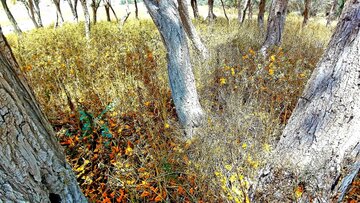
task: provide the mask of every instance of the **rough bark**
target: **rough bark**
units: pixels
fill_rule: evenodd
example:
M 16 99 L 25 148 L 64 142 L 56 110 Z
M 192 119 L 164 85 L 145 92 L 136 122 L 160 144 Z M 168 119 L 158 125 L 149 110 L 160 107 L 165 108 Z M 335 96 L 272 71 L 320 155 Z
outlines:
M 74 4 L 73 6 L 72 0 L 67 0 L 68 3 L 71 10 L 73 16 L 73 20 L 74 22 L 78 22 L 78 18 L 77 7 L 77 1 L 79 0 L 75 0 L 74 3 Z
M 264 42 L 260 50 L 261 54 L 262 53 L 265 57 L 268 49 L 275 45 L 277 46 L 281 44 L 283 30 L 285 25 L 287 6 L 288 0 L 273 0 L 271 6 L 268 20 L 266 37 Z
M 11 12 L 9 8 L 8 7 L 6 0 L 1 0 L 2 6 L 8 18 L 8 19 L 11 23 L 14 29 L 17 34 L 21 34 L 22 32 L 16 21 Z
M 22 75 L 7 43 L 0 29 L 0 141 L 0 202 L 52 202 L 87 202 L 77 184 L 76 179 L 70 167 L 66 162 L 61 146 L 57 142 L 52 128 L 38 106 L 33 93 Z
M 348 181 L 348 171 L 352 167 L 358 171 L 360 162 L 360 63 L 360 26 L 360 0 L 347 1 L 344 12 L 329 43 L 328 47 L 313 73 L 292 115 L 274 152 L 270 166 L 267 171 L 262 174 L 258 192 L 264 198 L 271 202 L 282 202 L 286 197 L 278 193 L 271 194 L 272 191 L 288 191 L 286 187 L 293 192 L 293 188 L 301 184 L 304 192 L 301 198 L 296 202 L 333 202 L 338 190 L 342 191 L 344 182 Z M 281 168 L 286 172 L 275 172 Z
M 214 4 L 214 0 L 208 0 L 208 7 L 209 7 L 207 19 L 210 21 L 214 20 L 215 18 L 216 20 L 216 16 L 213 11 Z
M 209 56 L 208 50 L 202 42 L 200 37 L 197 32 L 194 26 L 191 21 L 189 14 L 187 2 L 184 0 L 178 0 L 178 5 L 179 5 L 178 9 L 182 25 L 183 25 L 186 33 L 190 40 L 191 40 L 193 45 L 198 53 L 201 54 L 203 60 L 207 59 Z
M 85 21 L 85 35 L 88 40 L 90 39 L 91 26 L 90 23 L 90 17 L 88 9 L 86 0 L 80 0 L 81 5 L 82 5 Z
M 182 126 L 187 129 L 195 127 L 200 125 L 203 119 L 204 115 L 203 111 L 200 105 L 196 89 L 194 76 L 192 70 L 192 66 L 190 60 L 190 56 L 185 31 L 183 30 L 177 6 L 177 2 L 174 0 L 163 0 L 159 1 L 153 0 L 144 0 L 145 4 L 162 37 L 165 46 L 167 51 L 167 57 L 169 80 L 172 93 L 172 98 L 174 102 L 179 120 Z
M 193 10 L 193 11 L 194 18 L 198 18 L 196 19 L 200 18 L 200 16 L 198 8 L 197 0 L 191 0 L 191 6 Z
M 303 18 L 304 16 L 303 20 L 303 24 L 301 25 L 305 26 L 307 24 L 309 17 L 310 8 L 311 4 L 311 0 L 303 0 L 305 1 L 304 3 L 304 7 Z
M 261 30 L 264 28 L 264 17 L 266 4 L 266 0 L 260 0 L 259 5 L 258 21 L 258 25 Z

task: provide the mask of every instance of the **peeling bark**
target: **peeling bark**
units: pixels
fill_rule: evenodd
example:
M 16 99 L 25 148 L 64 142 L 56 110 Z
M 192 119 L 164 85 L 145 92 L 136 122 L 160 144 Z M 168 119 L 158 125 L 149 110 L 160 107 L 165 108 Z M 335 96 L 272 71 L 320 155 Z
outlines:
M 275 45 L 277 46 L 281 44 L 283 30 L 284 30 L 285 23 L 287 11 L 287 6 L 288 0 L 273 0 L 271 6 L 268 19 L 267 30 L 266 38 L 260 50 L 261 54 L 262 53 L 265 57 L 268 49 Z
M 181 21 L 184 27 L 186 33 L 189 38 L 192 42 L 193 45 L 198 53 L 201 54 L 202 58 L 202 59 L 206 60 L 209 56 L 208 50 L 202 42 L 200 37 L 197 32 L 194 26 L 191 21 L 189 14 L 187 2 L 184 0 L 178 0 L 178 4 L 179 6 L 178 8 Z
M 1 0 L 2 6 L 8 18 L 8 19 L 11 23 L 14 29 L 17 34 L 21 34 L 22 32 L 16 21 L 7 5 L 6 0 Z
M 0 29 L 0 137 L 0 202 L 50 202 L 51 198 L 55 198 L 60 202 L 86 202 L 86 200 L 77 184 L 75 176 L 66 161 L 61 147 L 57 142 L 52 128 L 38 106 L 33 93 L 21 73 L 10 49 Z
M 269 167 L 262 172 L 256 198 L 272 202 L 282 202 L 289 196 L 272 191 L 288 191 L 293 192 L 295 187 L 303 187 L 304 192 L 297 202 L 333 202 L 343 182 L 348 180 L 346 170 L 355 164 L 358 171 L 360 157 L 360 41 L 360 0 L 347 1 L 344 12 L 329 43 L 328 47 L 313 73 L 291 117 L 275 150 Z
M 169 80 L 172 92 L 172 98 L 173 98 L 180 124 L 187 129 L 199 126 L 203 120 L 204 114 L 200 105 L 196 89 L 194 76 L 192 70 L 189 51 L 185 33 L 181 23 L 177 2 L 174 0 L 163 0 L 159 1 L 153 0 L 144 0 L 145 4 L 162 37 L 165 46 L 167 51 L 167 57 Z

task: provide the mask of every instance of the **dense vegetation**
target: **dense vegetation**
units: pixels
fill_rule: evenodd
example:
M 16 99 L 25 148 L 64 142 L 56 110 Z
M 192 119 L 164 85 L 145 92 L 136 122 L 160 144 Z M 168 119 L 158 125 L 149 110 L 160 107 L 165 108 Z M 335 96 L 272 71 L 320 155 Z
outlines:
M 207 123 L 198 131 L 195 139 L 185 142 L 181 138 L 181 134 L 167 81 L 165 53 L 160 37 L 151 21 L 129 21 L 120 31 L 115 23 L 101 22 L 94 26 L 90 43 L 84 38 L 83 24 L 67 24 L 56 29 L 42 28 L 25 33 L 20 36 L 10 35 L 8 39 L 24 74 L 32 87 L 42 108 L 55 128 L 60 143 L 65 147 L 68 160 L 73 167 L 84 194 L 91 200 L 98 202 L 138 202 L 145 201 L 198 202 L 249 201 L 245 192 L 255 176 L 254 169 L 261 167 L 285 125 L 308 78 L 323 52 L 331 33 L 330 29 L 314 21 L 302 29 L 300 18 L 290 15 L 287 20 L 286 29 L 282 47 L 275 47 L 265 60 L 256 53 L 263 41 L 263 37 L 255 22 L 249 22 L 240 27 L 234 22 L 227 23 L 223 18 L 211 24 L 200 21 L 194 22 L 211 53 L 211 58 L 204 62 L 192 51 L 192 58 L 201 102 L 207 114 Z M 294 186 L 294 190 L 289 192 L 289 199 L 295 200 L 301 193 L 301 189 Z

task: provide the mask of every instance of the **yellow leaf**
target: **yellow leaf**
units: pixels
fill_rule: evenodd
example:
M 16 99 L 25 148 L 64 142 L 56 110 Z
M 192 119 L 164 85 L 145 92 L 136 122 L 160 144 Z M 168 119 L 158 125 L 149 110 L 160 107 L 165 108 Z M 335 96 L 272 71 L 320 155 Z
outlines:
M 246 149 L 247 148 L 247 144 L 245 143 L 243 143 L 242 146 L 243 149 Z
M 271 146 L 268 144 L 264 144 L 263 147 L 265 152 L 269 152 L 267 153 L 271 152 Z
M 84 171 L 85 168 L 88 163 L 90 163 L 90 161 L 88 160 L 84 160 L 84 163 L 79 167 L 75 169 L 76 172 L 80 172 Z
M 224 167 L 228 170 L 230 171 L 232 169 L 232 165 L 225 165 Z
M 276 58 L 275 59 L 275 55 L 272 55 L 270 58 L 271 61 L 274 62 Z
M 234 68 L 231 68 L 231 75 L 234 76 L 235 75 L 235 71 Z
M 167 122 L 166 124 L 165 122 L 164 127 L 166 129 L 170 128 L 170 126 Z
M 274 73 L 274 69 L 269 69 L 269 75 L 271 75 L 271 77 Z
M 227 84 L 226 83 L 226 79 L 224 78 L 220 78 L 220 80 L 219 80 L 221 85 Z
M 301 197 L 303 193 L 303 187 L 299 186 L 298 186 L 295 191 L 295 196 L 297 199 Z

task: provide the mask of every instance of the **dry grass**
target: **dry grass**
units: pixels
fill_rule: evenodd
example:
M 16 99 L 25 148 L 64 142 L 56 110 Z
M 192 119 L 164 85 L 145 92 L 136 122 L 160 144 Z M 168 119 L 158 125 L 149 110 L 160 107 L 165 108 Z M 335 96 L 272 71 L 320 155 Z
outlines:
M 55 30 L 50 28 L 36 30 L 26 33 L 19 38 L 12 36 L 8 37 L 17 58 L 44 111 L 52 123 L 74 169 L 84 193 L 93 201 L 127 201 L 218 202 L 247 201 L 246 191 L 279 137 L 284 126 L 307 80 L 320 57 L 332 31 L 315 22 L 301 29 L 301 20 L 296 16 L 289 15 L 282 48 L 274 48 L 267 59 L 263 59 L 256 54 L 264 38 L 254 22 L 248 22 L 239 28 L 235 22 L 230 22 L 230 26 L 221 18 L 209 25 L 205 22 L 194 22 L 211 53 L 211 58 L 203 63 L 193 51 L 192 60 L 202 105 L 207 113 L 207 122 L 197 133 L 195 140 L 184 142 L 178 139 L 181 135 L 173 105 L 167 80 L 165 53 L 161 40 L 154 25 L 149 21 L 129 21 L 120 32 L 114 23 L 100 22 L 94 28 L 91 43 L 87 44 L 84 38 L 82 25 L 66 25 Z

